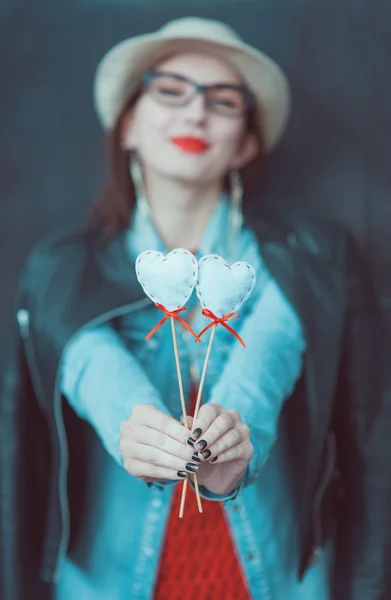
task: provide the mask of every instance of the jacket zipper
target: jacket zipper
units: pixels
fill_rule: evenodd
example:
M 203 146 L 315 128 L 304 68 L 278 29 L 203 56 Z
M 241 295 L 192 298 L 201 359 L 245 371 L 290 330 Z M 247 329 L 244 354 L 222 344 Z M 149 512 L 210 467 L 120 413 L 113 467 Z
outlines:
M 63 531 L 60 542 L 54 571 L 52 577 L 54 584 L 58 581 L 62 560 L 66 553 L 69 541 L 70 531 L 70 524 L 69 507 L 67 497 L 67 485 L 68 453 L 65 429 L 62 416 L 61 399 L 61 371 L 60 367 L 63 356 L 68 345 L 75 336 L 86 329 L 96 327 L 114 318 L 143 309 L 150 305 L 150 300 L 146 298 L 139 301 L 128 304 L 106 312 L 99 316 L 89 321 L 79 328 L 68 341 L 61 354 L 55 381 L 54 400 L 54 416 L 60 447 L 60 464 L 58 484 L 61 517 L 63 524 Z M 26 309 L 21 309 L 16 312 L 20 332 L 24 342 L 32 379 L 37 395 L 44 399 L 44 391 L 41 382 L 36 362 L 34 349 L 29 330 L 30 314 Z

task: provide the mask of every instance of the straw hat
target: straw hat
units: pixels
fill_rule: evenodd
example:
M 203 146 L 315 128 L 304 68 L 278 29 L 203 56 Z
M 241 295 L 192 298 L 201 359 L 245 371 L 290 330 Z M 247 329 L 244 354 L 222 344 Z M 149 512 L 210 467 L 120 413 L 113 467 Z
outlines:
M 192 17 L 179 19 L 170 22 L 154 33 L 133 37 L 120 42 L 107 52 L 97 67 L 94 84 L 94 103 L 99 118 L 104 128 L 108 129 L 113 126 L 125 102 L 138 87 L 140 77 L 158 62 L 171 55 L 178 53 L 192 51 L 206 53 L 225 60 L 238 72 L 255 97 L 260 116 L 260 121 L 267 151 L 271 151 L 279 140 L 285 128 L 290 108 L 290 92 L 287 78 L 279 66 L 268 56 L 243 42 L 239 36 L 228 26 L 218 21 Z

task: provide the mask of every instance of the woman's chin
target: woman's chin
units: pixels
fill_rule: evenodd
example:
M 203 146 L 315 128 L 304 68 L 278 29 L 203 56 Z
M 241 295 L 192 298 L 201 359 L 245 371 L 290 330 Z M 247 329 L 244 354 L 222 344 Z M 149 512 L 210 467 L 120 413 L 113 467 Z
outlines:
M 179 162 L 165 169 L 161 165 L 158 173 L 165 178 L 166 180 L 179 181 L 192 185 L 196 184 L 200 185 L 204 182 L 210 179 L 210 169 L 206 169 L 205 165 L 195 164 L 180 164 Z

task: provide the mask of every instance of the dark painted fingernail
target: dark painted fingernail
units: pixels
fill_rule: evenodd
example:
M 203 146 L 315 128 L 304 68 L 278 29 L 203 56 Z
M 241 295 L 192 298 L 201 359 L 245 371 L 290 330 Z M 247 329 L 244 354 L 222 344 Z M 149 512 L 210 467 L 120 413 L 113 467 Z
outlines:
M 192 463 L 187 463 L 186 466 L 186 470 L 193 473 L 197 473 L 200 465 Z
M 187 440 L 187 442 L 190 446 L 194 447 L 194 445 L 196 440 L 195 440 L 191 437 L 190 436 Z
M 193 432 L 193 434 L 192 434 L 194 438 L 195 439 L 197 440 L 200 436 L 202 433 L 202 429 L 200 428 L 196 428 Z
M 178 477 L 182 478 L 186 478 L 187 476 L 187 475 L 186 471 L 178 471 L 177 474 Z
M 201 454 L 201 455 L 205 461 L 206 460 L 211 456 L 211 451 L 208 449 L 204 451 Z
M 194 452 L 192 455 L 191 459 L 199 463 L 201 462 L 201 458 L 200 460 L 198 452 Z
M 218 457 L 217 456 L 212 459 L 211 459 L 210 463 L 211 461 L 211 463 L 216 462 Z
M 206 448 L 207 444 L 208 443 L 204 440 L 200 440 L 202 441 L 197 442 L 197 447 L 198 447 L 200 451 L 202 451 Z

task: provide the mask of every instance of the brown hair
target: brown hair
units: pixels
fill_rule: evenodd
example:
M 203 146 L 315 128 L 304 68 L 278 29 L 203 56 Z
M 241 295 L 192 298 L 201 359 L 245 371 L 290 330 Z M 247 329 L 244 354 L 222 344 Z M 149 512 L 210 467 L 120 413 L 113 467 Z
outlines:
M 121 231 L 128 228 L 132 212 L 136 201 L 134 185 L 129 172 L 129 163 L 130 153 L 123 150 L 121 142 L 121 127 L 124 117 L 140 97 L 140 90 L 126 102 L 119 115 L 114 126 L 109 132 L 106 139 L 109 164 L 109 176 L 102 192 L 93 206 L 87 221 L 87 231 L 99 230 L 105 238 L 110 238 Z M 258 177 L 262 166 L 265 154 L 264 143 L 257 120 L 258 116 L 254 107 L 248 113 L 248 130 L 257 131 L 260 150 L 256 157 L 240 170 L 244 191 L 245 198 Z M 224 186 L 228 190 L 228 177 Z

